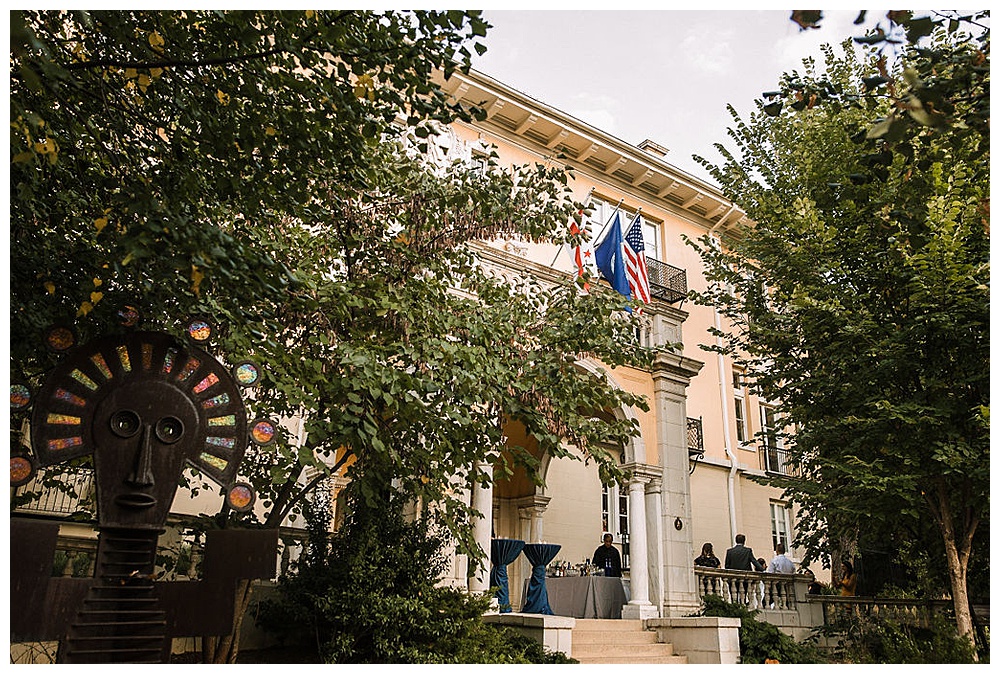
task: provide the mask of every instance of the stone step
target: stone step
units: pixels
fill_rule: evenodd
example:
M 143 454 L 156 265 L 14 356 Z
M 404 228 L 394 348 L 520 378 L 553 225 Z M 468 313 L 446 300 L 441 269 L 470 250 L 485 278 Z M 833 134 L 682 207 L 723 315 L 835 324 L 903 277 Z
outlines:
M 640 654 L 634 654 L 630 656 L 603 656 L 584 659 L 577 657 L 574 652 L 574 659 L 577 659 L 580 664 L 637 664 L 641 665 L 660 664 L 688 664 L 688 660 L 686 656 L 679 655 L 665 656 L 644 656 Z
M 657 632 L 649 631 L 636 632 L 630 631 L 607 631 L 590 630 L 578 631 L 574 628 L 572 636 L 574 648 L 579 644 L 628 644 L 632 645 L 653 644 L 657 643 Z
M 658 643 L 656 631 L 645 630 L 641 620 L 577 619 L 572 634 L 572 656 L 582 664 L 687 664 L 687 656 L 674 654 L 673 645 L 668 643 Z
M 573 657 L 580 660 L 598 657 L 635 657 L 639 656 L 646 657 L 667 657 L 675 655 L 672 644 L 658 643 L 634 644 L 577 644 L 574 640 L 572 648 Z
M 631 631 L 640 632 L 644 631 L 642 620 L 599 619 L 581 619 L 577 618 L 575 623 L 574 632 L 581 631 L 600 631 L 604 632 L 613 631 L 617 632 L 626 631 Z

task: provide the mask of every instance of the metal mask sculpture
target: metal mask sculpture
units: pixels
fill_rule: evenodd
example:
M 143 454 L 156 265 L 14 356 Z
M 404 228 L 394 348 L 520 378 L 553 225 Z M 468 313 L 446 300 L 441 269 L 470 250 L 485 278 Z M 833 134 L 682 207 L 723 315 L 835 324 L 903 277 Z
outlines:
M 254 493 L 250 485 L 235 480 L 249 440 L 263 446 L 275 440 L 276 424 L 265 419 L 248 423 L 240 388 L 258 384 L 261 370 L 249 360 L 228 368 L 198 345 L 209 341 L 213 325 L 200 317 L 186 325 L 187 340 L 159 332 L 135 331 L 98 338 L 78 347 L 73 329 L 57 325 L 45 334 L 47 348 L 67 357 L 50 372 L 37 396 L 25 382 L 11 383 L 11 410 L 16 416 L 31 410 L 31 454 L 17 449 L 11 455 L 11 484 L 16 487 L 33 479 L 36 463 L 50 465 L 92 455 L 97 488 L 98 544 L 94 579 L 50 578 L 59 524 L 19 519 L 13 521 L 11 596 L 33 596 L 34 608 L 14 615 L 10 634 L 22 641 L 59 639 L 58 662 L 169 662 L 171 638 L 227 634 L 232 625 L 236 580 L 273 576 L 276 557 L 278 531 L 248 530 L 211 531 L 207 533 L 203 580 L 153 584 L 158 540 L 186 465 L 223 486 L 229 508 L 244 512 L 254 505 Z M 138 311 L 121 312 L 123 328 L 132 329 L 139 323 Z
M 233 374 L 206 351 L 161 332 L 136 332 L 99 338 L 75 349 L 48 377 L 35 402 L 31 425 L 32 447 L 42 466 L 93 454 L 98 490 L 98 518 L 100 527 L 162 528 L 186 463 L 226 488 L 231 508 L 246 510 L 253 495 L 248 486 L 234 482 L 248 440 L 247 421 L 239 385 L 253 385 L 260 377 L 252 363 L 240 363 Z M 200 335 L 197 325 L 188 332 Z

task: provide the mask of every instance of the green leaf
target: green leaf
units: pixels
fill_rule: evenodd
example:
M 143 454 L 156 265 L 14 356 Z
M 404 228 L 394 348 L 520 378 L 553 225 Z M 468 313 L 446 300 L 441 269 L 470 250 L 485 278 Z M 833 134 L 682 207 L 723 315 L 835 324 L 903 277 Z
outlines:
M 893 117 L 889 117 L 879 120 L 877 120 L 875 124 L 870 127 L 866 133 L 866 139 L 874 139 L 879 138 L 889 133 L 893 125 L 897 123 L 897 119 Z
M 912 44 L 917 43 L 922 38 L 931 34 L 935 27 L 935 23 L 932 18 L 928 16 L 910 20 L 906 24 L 906 33 L 908 41 Z

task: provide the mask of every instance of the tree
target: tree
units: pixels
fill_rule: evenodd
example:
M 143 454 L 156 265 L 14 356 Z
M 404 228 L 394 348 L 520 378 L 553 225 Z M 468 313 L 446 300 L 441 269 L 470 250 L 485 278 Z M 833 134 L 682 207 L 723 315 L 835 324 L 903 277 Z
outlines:
M 463 550 L 475 554 L 467 527 L 472 513 L 461 492 L 490 478 L 485 466 L 496 464 L 499 479 L 518 461 L 531 469 L 537 459 L 505 438 L 505 424 L 519 423 L 553 456 L 568 456 L 567 443 L 598 463 L 606 482 L 622 476 L 615 460 L 604 448 L 638 432 L 635 422 L 605 419 L 600 410 L 646 403 L 576 366 L 576 360 L 589 355 L 611 366 L 649 363 L 616 294 L 596 287 L 587 295 L 573 282 L 504 281 L 482 264 L 475 242 L 502 237 L 564 241 L 570 216 L 582 207 L 569 198 L 568 174 L 557 165 L 503 169 L 491 160 L 483 173 L 463 164 L 433 166 L 423 155 L 439 124 L 479 113 L 454 107 L 430 76 L 466 66 L 487 26 L 475 12 L 17 12 L 12 19 L 12 208 L 12 374 L 35 382 L 50 364 L 36 337 L 46 325 L 73 320 L 84 339 L 115 324 L 115 311 L 127 304 L 140 307 L 149 324 L 168 330 L 189 313 L 213 316 L 220 327 L 213 349 L 232 362 L 249 356 L 264 366 L 264 380 L 249 403 L 253 416 L 304 421 L 295 437 L 282 430 L 274 443 L 250 453 L 244 468 L 265 508 L 262 519 L 222 510 L 206 525 L 275 527 L 296 514 L 324 478 L 346 467 L 362 503 L 380 503 L 387 486 L 438 509 Z M 249 602 L 250 584 L 239 587 L 235 631 L 222 639 L 205 639 L 205 661 L 234 662 L 239 623 Z
M 328 663 L 431 664 L 569 663 L 575 661 L 558 652 L 546 652 L 540 643 L 507 627 L 486 625 L 481 618 L 489 606 L 489 597 L 471 595 L 457 588 L 438 585 L 447 567 L 447 535 L 433 512 L 425 511 L 412 520 L 404 516 L 405 504 L 399 496 L 391 496 L 377 510 L 357 509 L 334 536 L 328 551 L 302 561 L 295 573 L 281 578 L 275 598 L 263 601 L 257 623 L 280 638 L 283 646 L 300 658 Z
M 622 317 L 620 297 L 609 290 L 585 295 L 569 280 L 549 287 L 528 278 L 515 287 L 484 269 L 469 242 L 505 233 L 535 236 L 565 228 L 568 207 L 544 194 L 553 187 L 551 172 L 538 168 L 514 175 L 492 168 L 486 176 L 469 175 L 461 166 L 437 174 L 401 154 L 401 148 L 384 147 L 383 168 L 366 194 L 338 188 L 322 230 L 309 231 L 291 225 L 282 243 L 299 256 L 297 269 L 309 282 L 272 309 L 277 314 L 263 339 L 231 331 L 234 348 L 253 354 L 268 370 L 255 402 L 256 411 L 276 417 L 301 416 L 305 422 L 301 439 L 285 436 L 253 461 L 253 476 L 267 508 L 264 526 L 276 526 L 295 513 L 318 483 L 346 466 L 362 508 L 381 503 L 387 484 L 436 509 L 463 552 L 476 556 L 469 525 L 476 516 L 463 499 L 463 490 L 491 479 L 484 467 L 497 464 L 496 480 L 511 472 L 510 459 L 533 471 L 537 457 L 507 440 L 506 424 L 520 422 L 544 451 L 555 457 L 568 457 L 570 444 L 599 463 L 605 481 L 622 477 L 605 444 L 619 445 L 638 430 L 631 421 L 598 419 L 593 412 L 629 404 L 646 409 L 643 398 L 616 390 L 576 365 L 577 359 L 591 354 L 610 366 L 647 363 L 649 355 L 635 343 L 632 322 Z
M 749 370 L 757 393 L 776 402 L 787 431 L 782 433 L 800 477 L 770 480 L 802 509 L 797 541 L 815 558 L 844 532 L 909 527 L 920 532 L 922 522 L 933 522 L 943 545 L 959 633 L 971 641 L 973 633 L 967 590 L 967 575 L 976 534 L 989 514 L 988 365 L 989 174 L 988 127 L 974 123 L 988 97 L 988 35 L 975 37 L 940 28 L 929 47 L 910 46 L 895 70 L 876 54 L 861 62 L 848 42 L 842 59 L 825 47 L 825 73 L 817 74 L 813 63 L 782 78 L 782 89 L 766 95 L 790 105 L 761 102 L 746 122 L 733 111 L 735 126 L 729 132 L 737 153 L 717 145 L 725 159 L 723 166 L 708 166 L 727 194 L 744 208 L 753 224 L 727 238 L 721 247 L 704 238 L 700 246 L 711 287 L 697 301 L 717 305 L 730 322 L 723 349 Z M 932 108 L 937 120 L 899 108 L 900 93 L 928 87 L 925 97 L 948 101 Z
M 82 332 L 108 322 L 122 304 L 136 300 L 149 319 L 192 312 L 204 296 L 280 299 L 295 280 L 269 248 L 260 246 L 258 231 L 281 215 L 315 223 L 312 203 L 316 185 L 335 180 L 363 184 L 369 168 L 367 148 L 385 134 L 397 136 L 410 126 L 426 136 L 428 119 L 450 120 L 475 113 L 449 104 L 428 78 L 434 69 L 449 74 L 470 64 L 466 43 L 484 35 L 487 25 L 474 13 L 450 12 L 380 13 L 343 10 L 322 12 L 16 11 L 11 16 L 11 241 L 18 253 L 12 259 L 12 372 L 26 376 L 34 365 L 38 332 L 54 321 L 77 317 Z M 244 320 L 239 302 L 232 302 L 232 316 Z

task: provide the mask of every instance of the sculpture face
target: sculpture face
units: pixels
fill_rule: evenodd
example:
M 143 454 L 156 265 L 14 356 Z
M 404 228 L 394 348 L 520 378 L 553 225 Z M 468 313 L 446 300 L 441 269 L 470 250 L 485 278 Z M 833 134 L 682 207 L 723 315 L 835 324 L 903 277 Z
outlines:
M 197 457 L 198 413 L 194 403 L 179 389 L 166 382 L 158 381 L 147 382 L 137 381 L 125 385 L 111 392 L 96 408 L 93 425 L 95 467 L 100 478 L 99 511 L 101 519 L 129 525 L 163 522 L 173 499 L 178 479 L 185 462 Z
M 163 333 L 139 332 L 97 339 L 74 350 L 50 375 L 38 397 L 32 419 L 32 446 L 44 466 L 93 453 L 98 489 L 98 516 L 101 527 L 159 528 L 163 526 L 186 462 L 227 488 L 232 483 L 247 443 L 246 414 L 237 384 L 224 366 L 208 353 Z

